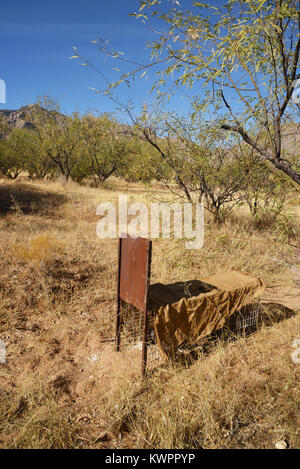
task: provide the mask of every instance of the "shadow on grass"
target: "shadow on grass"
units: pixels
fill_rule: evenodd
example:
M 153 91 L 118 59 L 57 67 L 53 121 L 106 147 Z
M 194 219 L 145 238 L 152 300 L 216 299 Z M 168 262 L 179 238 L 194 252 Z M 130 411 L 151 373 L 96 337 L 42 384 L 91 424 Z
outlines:
M 216 331 L 209 336 L 202 339 L 196 344 L 185 343 L 181 345 L 170 360 L 166 363 L 162 363 L 147 370 L 147 376 L 150 376 L 160 369 L 177 368 L 187 368 L 194 364 L 197 360 L 205 358 L 215 351 L 217 346 L 225 346 L 230 343 L 249 336 L 260 330 L 263 326 L 270 327 L 275 324 L 295 316 L 295 311 L 281 304 L 270 302 L 268 303 L 255 303 L 248 305 L 237 311 L 230 317 L 222 328 Z
M 16 213 L 46 215 L 51 216 L 55 215 L 55 209 L 65 203 L 67 199 L 64 195 L 48 191 L 43 191 L 33 185 L 21 184 L 16 184 L 12 185 L 8 184 L 0 184 L 0 215 L 5 215 L 11 213 Z
M 176 360 L 183 361 L 186 365 L 190 365 L 201 356 L 206 356 L 213 352 L 217 343 L 221 343 L 225 346 L 227 344 L 249 336 L 260 330 L 263 326 L 270 327 L 275 324 L 295 316 L 295 311 L 281 304 L 270 302 L 268 303 L 255 303 L 248 305 L 237 311 L 228 319 L 223 328 L 216 331 L 196 345 L 192 346 L 188 345 L 181 347 L 179 353 L 176 354 Z
M 260 303 L 256 302 L 242 308 L 230 316 L 222 328 L 217 330 L 208 336 L 192 344 L 187 342 L 180 345 L 167 362 L 161 362 L 159 358 L 159 352 L 153 327 L 149 326 L 147 345 L 147 370 L 146 374 L 149 378 L 159 370 L 181 367 L 190 367 L 196 360 L 205 358 L 215 351 L 217 346 L 225 346 L 242 338 L 248 337 L 258 331 L 263 327 L 270 327 L 275 324 L 288 319 L 295 315 L 295 311 L 281 304 L 273 302 Z M 141 338 L 143 334 L 143 313 L 134 307 L 122 302 L 121 315 L 122 316 L 121 351 L 129 347 L 133 348 L 137 348 L 137 344 L 141 344 Z M 113 338 L 109 338 L 108 341 L 113 341 Z M 153 297 L 156 292 L 152 291 Z

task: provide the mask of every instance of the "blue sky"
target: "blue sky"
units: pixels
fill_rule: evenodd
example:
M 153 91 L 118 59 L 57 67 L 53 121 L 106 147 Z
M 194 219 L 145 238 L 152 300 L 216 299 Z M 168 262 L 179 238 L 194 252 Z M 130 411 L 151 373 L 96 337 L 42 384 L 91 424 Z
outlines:
M 137 10 L 139 5 L 137 0 L 53 0 L 49 2 L 33 0 L 24 1 L 15 0 L 11 2 L 1 2 L 0 35 L 0 49 L 1 59 L 0 78 L 5 80 L 7 88 L 6 104 L 0 104 L 0 109 L 14 109 L 36 101 L 37 96 L 49 95 L 60 100 L 61 107 L 64 112 L 95 110 L 102 112 L 112 111 L 115 107 L 108 99 L 100 95 L 95 96 L 87 87 L 103 88 L 103 83 L 95 73 L 86 67 L 80 66 L 78 61 L 69 59 L 73 54 L 73 45 L 77 46 L 81 52 L 111 78 L 117 80 L 119 73 L 112 71 L 112 61 L 106 61 L 90 42 L 96 38 L 110 39 L 112 48 L 126 52 L 128 56 L 144 63 L 149 60 L 149 51 L 145 45 L 153 36 L 147 27 L 129 14 Z M 145 100 L 150 100 L 149 90 L 151 86 L 149 81 L 137 80 L 134 86 L 129 89 L 124 86 L 117 90 L 120 98 L 124 103 L 131 97 L 138 107 Z M 185 109 L 187 105 L 185 98 L 187 91 L 183 90 L 174 102 L 177 110 Z M 189 6 L 191 1 L 183 0 L 184 6 Z

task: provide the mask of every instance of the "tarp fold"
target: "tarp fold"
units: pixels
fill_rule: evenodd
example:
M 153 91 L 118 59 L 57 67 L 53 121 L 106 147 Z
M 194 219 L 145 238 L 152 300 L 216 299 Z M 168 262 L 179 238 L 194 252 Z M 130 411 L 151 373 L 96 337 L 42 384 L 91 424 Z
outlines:
M 178 282 L 170 285 L 154 284 L 149 287 L 148 296 L 148 307 L 155 310 L 154 322 L 153 324 L 160 353 L 165 358 L 170 358 L 182 343 L 194 344 L 224 326 L 225 322 L 234 312 L 251 303 L 262 294 L 265 288 L 264 280 L 236 270 L 217 275 L 187 282 Z

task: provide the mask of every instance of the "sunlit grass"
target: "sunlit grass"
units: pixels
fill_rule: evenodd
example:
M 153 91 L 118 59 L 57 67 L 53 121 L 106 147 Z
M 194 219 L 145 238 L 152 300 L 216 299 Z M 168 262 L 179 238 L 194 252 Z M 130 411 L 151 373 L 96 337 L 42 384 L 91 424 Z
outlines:
M 150 204 L 154 195 L 160 199 L 170 197 L 159 185 L 150 192 L 140 185 L 115 180 L 106 188 L 97 189 L 70 183 L 64 186 L 58 182 L 29 183 L 24 181 L 11 183 L 14 196 L 9 209 L 0 219 L 1 240 L 0 247 L 0 338 L 7 343 L 7 363 L 0 366 L 0 447 L 13 448 L 121 447 L 174 448 L 271 448 L 279 439 L 286 439 L 290 447 L 299 447 L 299 366 L 291 361 L 292 341 L 300 336 L 299 315 L 267 327 L 247 338 L 241 338 L 229 344 L 220 338 L 207 356 L 202 355 L 190 366 L 169 366 L 157 371 L 142 383 L 139 374 L 139 358 L 133 353 L 116 355 L 111 344 L 101 343 L 101 338 L 113 336 L 114 330 L 117 252 L 117 240 L 100 240 L 96 234 L 96 207 L 103 201 L 117 202 L 119 194 L 127 193 L 129 202 L 138 200 Z M 263 278 L 269 287 L 265 295 L 268 300 L 281 300 L 296 311 L 299 307 L 299 285 L 295 283 L 291 266 L 296 265 L 294 245 L 298 243 L 296 235 L 291 239 L 279 233 L 277 226 L 258 229 L 252 222 L 246 210 L 242 208 L 221 226 L 213 226 L 209 213 L 205 215 L 205 240 L 203 249 L 191 251 L 185 249 L 184 240 L 153 240 L 152 282 L 168 283 L 180 280 L 190 280 L 232 269 L 242 270 Z M 294 226 L 299 229 L 298 219 L 294 217 Z M 298 214 L 298 205 L 289 207 Z

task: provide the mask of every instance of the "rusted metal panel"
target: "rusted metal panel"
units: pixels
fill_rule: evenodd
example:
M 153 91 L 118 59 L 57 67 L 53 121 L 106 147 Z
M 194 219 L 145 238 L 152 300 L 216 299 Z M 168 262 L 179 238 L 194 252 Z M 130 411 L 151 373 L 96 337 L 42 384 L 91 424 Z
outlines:
M 120 294 L 120 275 L 121 255 L 121 237 L 118 242 L 118 259 L 117 280 L 117 291 L 116 310 L 115 337 L 116 352 L 120 350 L 120 312 L 121 306 L 120 301 L 121 303 Z
M 151 241 L 144 238 L 134 238 L 129 237 L 125 238 L 120 238 L 119 271 L 119 295 L 121 299 L 134 306 L 143 312 L 146 306 L 147 292 L 149 284 L 149 265 L 151 261 Z
M 151 271 L 152 241 L 144 238 L 134 238 L 128 237 L 119 239 L 118 252 L 117 294 L 116 315 L 116 351 L 120 350 L 121 311 L 121 300 L 122 300 L 134 306 L 143 313 L 143 330 L 140 338 L 142 341 L 142 356 L 141 371 L 143 377 L 145 374 L 147 363 L 147 342 L 146 344 L 148 323 L 147 318 L 147 297 L 150 280 Z

